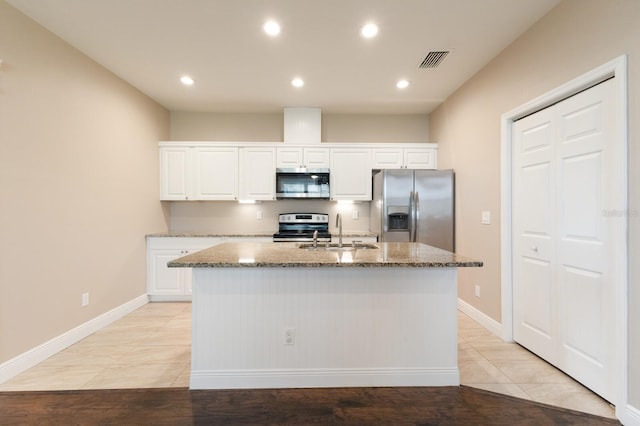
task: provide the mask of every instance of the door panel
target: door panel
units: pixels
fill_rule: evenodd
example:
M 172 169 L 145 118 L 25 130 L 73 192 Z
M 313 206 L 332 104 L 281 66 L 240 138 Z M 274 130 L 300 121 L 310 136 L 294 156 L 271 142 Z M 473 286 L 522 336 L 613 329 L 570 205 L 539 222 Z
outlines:
M 522 260 L 523 279 L 521 284 L 522 298 L 527 301 L 522 305 L 522 315 L 520 324 L 523 329 L 521 333 L 527 335 L 527 338 L 532 340 L 532 344 L 543 354 L 551 353 L 546 342 L 552 338 L 552 331 L 551 326 L 552 322 L 550 306 L 548 302 L 550 298 L 551 286 L 551 266 L 550 262 L 525 257 Z
M 514 339 L 545 359 L 556 358 L 556 350 L 552 342 L 555 336 L 552 304 L 552 293 L 555 289 L 554 262 L 554 238 L 555 219 L 551 214 L 555 208 L 555 198 L 553 190 L 552 125 L 551 127 L 552 114 L 545 110 L 514 123 L 514 187 L 513 196 L 514 204 L 513 225 L 514 251 L 513 262 L 514 284 L 513 292 L 514 310 Z
M 616 208 L 609 195 L 616 187 L 615 146 L 607 142 L 615 139 L 612 81 L 607 81 L 518 121 L 513 126 L 513 273 L 514 339 L 558 367 L 610 401 L 615 401 L 614 367 L 615 357 L 615 277 L 610 266 L 615 264 L 614 240 L 621 237 L 602 212 Z
M 418 210 L 417 221 L 417 236 L 416 241 L 449 251 L 455 251 L 454 236 L 454 176 L 452 171 L 448 170 L 433 171 L 427 170 L 415 170 L 415 184 L 416 202 Z
M 383 232 L 382 240 L 389 242 L 410 242 L 409 227 L 413 225 L 409 222 L 406 230 L 394 229 L 388 216 L 395 214 L 404 214 L 409 215 L 410 222 L 410 195 L 414 188 L 414 174 L 412 170 L 398 170 L 385 170 L 381 172 L 383 185 L 382 196 L 384 201 L 382 214 Z
M 603 312 L 599 309 L 591 309 L 598 306 L 603 284 L 602 274 L 593 271 L 564 266 L 561 279 L 563 294 L 563 299 L 572 296 L 578 297 L 566 305 L 566 313 L 564 317 L 566 333 L 565 345 L 567 349 L 593 363 L 601 364 L 604 348 L 598 343 L 605 331 L 603 327 Z M 594 339 L 594 335 L 600 338 Z
M 612 81 L 607 81 L 575 96 L 557 105 L 559 128 L 558 155 L 560 166 L 558 172 L 558 200 L 560 220 L 558 224 L 558 258 L 560 283 L 559 311 L 564 314 L 559 325 L 561 338 L 561 365 L 564 370 L 607 399 L 613 400 L 614 386 L 611 382 L 614 359 L 614 288 L 612 276 L 606 273 L 606 265 L 614 263 L 611 253 L 612 236 L 606 232 L 604 193 L 616 189 L 612 179 L 614 165 L 608 162 L 607 142 L 615 133 L 614 123 Z

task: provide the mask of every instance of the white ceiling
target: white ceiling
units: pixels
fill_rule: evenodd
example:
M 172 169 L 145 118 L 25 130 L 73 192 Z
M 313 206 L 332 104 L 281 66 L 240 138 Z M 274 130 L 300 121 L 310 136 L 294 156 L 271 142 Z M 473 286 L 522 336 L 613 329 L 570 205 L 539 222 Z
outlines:
M 175 111 L 248 112 L 280 112 L 284 106 L 322 107 L 324 113 L 428 113 L 560 1 L 556 0 L 6 0 L 12 5 L 170 110 Z M 418 69 L 427 52 L 434 50 L 452 51 L 436 69 Z M 377 23 L 381 29 L 376 39 L 366 40 L 359 36 L 359 27 L 370 20 Z M 262 24 L 269 18 L 280 21 L 283 30 L 277 38 L 269 38 L 262 31 Z M 191 88 L 181 85 L 177 79 L 184 74 L 192 76 L 196 82 Z M 295 75 L 305 79 L 305 86 L 298 90 L 289 83 Z M 412 82 L 408 89 L 398 90 L 394 84 L 402 77 Z

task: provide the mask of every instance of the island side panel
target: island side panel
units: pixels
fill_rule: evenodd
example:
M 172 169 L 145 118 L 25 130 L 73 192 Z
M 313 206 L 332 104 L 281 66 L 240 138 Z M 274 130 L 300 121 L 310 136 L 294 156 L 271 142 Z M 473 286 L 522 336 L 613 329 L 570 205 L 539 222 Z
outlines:
M 442 386 L 460 384 L 457 364 L 457 289 L 455 268 L 324 267 L 320 268 L 293 267 L 289 268 L 195 268 L 194 273 L 193 304 L 193 333 L 191 389 L 373 386 Z M 286 329 L 293 330 L 293 344 L 285 344 Z

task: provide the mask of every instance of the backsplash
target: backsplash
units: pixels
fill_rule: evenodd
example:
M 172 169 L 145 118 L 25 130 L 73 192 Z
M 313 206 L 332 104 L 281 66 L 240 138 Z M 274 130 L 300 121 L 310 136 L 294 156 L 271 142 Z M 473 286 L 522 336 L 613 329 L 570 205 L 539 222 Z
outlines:
M 330 215 L 330 231 L 335 233 L 335 220 L 337 212 L 343 214 L 343 231 L 369 231 L 369 202 L 365 202 L 350 204 L 340 204 L 330 201 L 289 200 L 271 201 L 253 204 L 242 204 L 230 201 L 210 201 L 170 202 L 170 232 L 197 232 L 239 234 L 271 234 L 278 231 L 278 214 L 296 212 L 325 213 Z M 353 211 L 358 211 L 358 219 L 353 218 Z M 259 213 L 263 214 L 261 219 L 257 219 Z

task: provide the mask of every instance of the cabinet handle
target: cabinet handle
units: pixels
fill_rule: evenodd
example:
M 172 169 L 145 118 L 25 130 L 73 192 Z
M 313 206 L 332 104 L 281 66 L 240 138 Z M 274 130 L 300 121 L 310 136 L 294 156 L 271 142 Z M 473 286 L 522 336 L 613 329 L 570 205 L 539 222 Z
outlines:
M 531 249 L 532 251 L 537 253 L 538 251 L 537 245 L 536 247 L 535 245 L 531 247 Z

